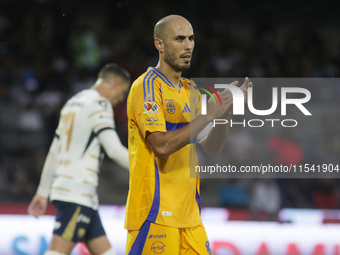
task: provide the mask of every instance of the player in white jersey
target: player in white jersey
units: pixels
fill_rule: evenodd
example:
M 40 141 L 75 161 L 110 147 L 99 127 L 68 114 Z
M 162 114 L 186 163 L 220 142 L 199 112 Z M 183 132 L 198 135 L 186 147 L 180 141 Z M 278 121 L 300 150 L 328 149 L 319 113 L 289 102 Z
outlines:
M 50 246 L 44 255 L 53 255 L 70 254 L 76 242 L 84 242 L 92 254 L 110 255 L 114 254 L 101 223 L 98 213 L 98 200 L 97 189 L 99 168 L 104 149 L 109 157 L 128 170 L 128 151 L 121 143 L 115 131 L 112 106 L 123 100 L 124 94 L 130 86 L 130 76 L 128 72 L 115 64 L 108 64 L 99 71 L 97 82 L 91 88 L 78 93 L 67 102 L 62 109 L 60 119 L 56 133 L 45 162 L 38 190 L 28 208 L 28 212 L 36 218 L 44 214 L 48 204 L 48 196 L 57 208 L 56 221 Z

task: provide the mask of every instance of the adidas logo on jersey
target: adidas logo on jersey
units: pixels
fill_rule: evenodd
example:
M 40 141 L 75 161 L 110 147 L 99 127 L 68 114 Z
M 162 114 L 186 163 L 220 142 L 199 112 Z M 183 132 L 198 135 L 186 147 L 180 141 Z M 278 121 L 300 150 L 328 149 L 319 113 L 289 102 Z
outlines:
M 182 112 L 185 113 L 190 112 L 190 109 L 188 105 L 187 104 L 186 102 L 185 105 L 185 106 Z

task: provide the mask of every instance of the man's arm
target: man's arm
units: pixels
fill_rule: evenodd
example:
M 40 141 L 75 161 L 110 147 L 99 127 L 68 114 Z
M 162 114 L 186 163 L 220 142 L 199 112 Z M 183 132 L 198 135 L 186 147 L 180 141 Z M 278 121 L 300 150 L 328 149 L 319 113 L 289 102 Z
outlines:
M 230 90 L 225 90 L 219 94 L 222 102 L 222 105 L 219 104 L 215 105 L 213 100 L 211 99 L 208 100 L 207 111 L 207 115 L 200 115 L 184 127 L 177 130 L 165 132 L 146 132 L 146 140 L 154 153 L 158 158 L 164 159 L 168 157 L 168 156 L 182 148 L 186 145 L 200 133 L 208 124 L 212 120 L 219 117 L 224 114 L 227 110 L 231 108 L 232 104 L 232 96 Z
M 215 156 L 219 154 L 223 148 L 227 138 L 229 131 L 229 124 L 230 120 L 231 116 L 231 112 L 226 112 L 226 113 L 219 117 L 222 119 L 226 119 L 228 122 L 228 124 L 218 125 L 217 125 L 212 129 L 207 138 L 201 144 L 201 145 L 205 152 L 211 155 Z
M 114 130 L 110 129 L 109 129 L 99 133 L 98 138 L 103 147 L 104 147 L 105 151 L 109 158 L 110 158 L 116 162 L 121 166 L 128 170 L 129 168 L 129 157 L 127 148 L 122 145 L 120 140 L 117 134 Z
M 46 158 L 41 177 L 38 189 L 36 194 L 32 200 L 28 207 L 28 213 L 36 218 L 37 218 L 45 213 L 48 203 L 48 197 L 53 176 L 56 168 L 57 163 L 57 151 L 58 139 L 55 137 L 53 141 L 48 154 Z
M 152 132 L 154 133 L 146 132 L 146 140 L 154 153 L 158 158 L 162 159 L 166 159 L 168 156 L 182 148 L 190 142 L 191 138 L 195 138 L 198 134 L 198 133 L 202 131 L 205 126 L 211 121 L 207 115 L 201 115 L 196 118 L 190 123 L 184 127 L 173 131 L 163 132 Z
M 222 125 L 216 125 L 211 131 L 206 140 L 204 140 L 201 144 L 206 153 L 215 156 L 219 154 L 223 148 L 225 144 L 229 131 L 229 125 L 232 112 L 232 107 L 230 107 L 223 115 L 218 118 L 225 119 L 228 121 L 228 124 Z M 245 101 L 246 103 L 247 95 L 247 88 L 249 87 L 253 87 L 252 82 L 249 82 L 248 76 L 247 78 L 246 76 L 244 84 L 239 88 L 243 91 Z M 238 82 L 236 81 L 230 84 L 237 86 Z
M 129 167 L 129 159 L 128 152 L 127 148 L 122 145 L 120 140 L 115 130 L 114 118 L 114 114 L 111 106 L 107 99 L 102 98 L 101 100 L 96 100 L 89 103 L 86 110 L 88 113 L 90 125 L 92 126 L 94 132 L 99 140 L 100 143 L 103 147 L 108 157 L 126 169 L 130 168 Z

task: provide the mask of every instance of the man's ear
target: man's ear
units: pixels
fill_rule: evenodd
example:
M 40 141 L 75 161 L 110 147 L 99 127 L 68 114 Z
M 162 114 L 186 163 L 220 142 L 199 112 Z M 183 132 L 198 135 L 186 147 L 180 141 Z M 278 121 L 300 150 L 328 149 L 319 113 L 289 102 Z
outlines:
M 158 51 L 162 53 L 164 50 L 164 44 L 162 39 L 158 38 L 157 37 L 154 41 L 155 46 Z

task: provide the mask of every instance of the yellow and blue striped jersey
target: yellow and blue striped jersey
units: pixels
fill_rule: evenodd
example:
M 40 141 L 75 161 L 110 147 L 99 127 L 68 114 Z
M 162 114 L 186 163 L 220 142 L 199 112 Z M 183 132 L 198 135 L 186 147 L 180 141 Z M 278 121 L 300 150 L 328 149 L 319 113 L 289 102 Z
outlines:
M 150 67 L 147 71 L 138 78 L 132 85 L 128 99 L 129 159 L 130 176 L 129 183 L 129 189 L 126 210 L 125 228 L 129 230 L 138 230 L 146 220 L 162 225 L 180 228 L 194 227 L 201 224 L 200 211 L 199 178 L 190 178 L 190 164 L 198 165 L 195 140 L 174 153 L 164 160 L 157 158 L 145 140 L 146 132 L 165 132 L 175 130 L 185 126 L 201 112 L 200 105 L 201 95 L 194 83 L 186 78 L 180 78 L 180 93 L 172 84 L 165 75 L 155 68 Z

